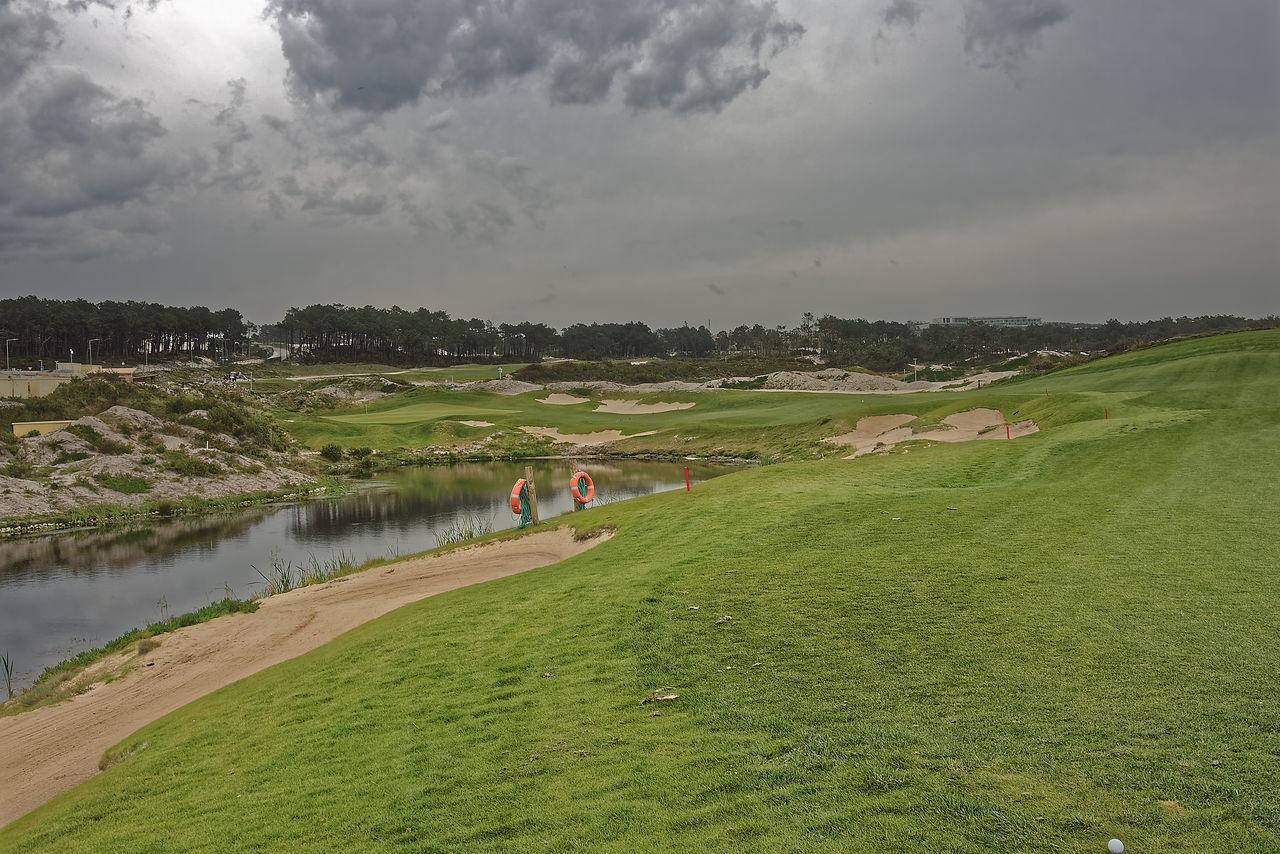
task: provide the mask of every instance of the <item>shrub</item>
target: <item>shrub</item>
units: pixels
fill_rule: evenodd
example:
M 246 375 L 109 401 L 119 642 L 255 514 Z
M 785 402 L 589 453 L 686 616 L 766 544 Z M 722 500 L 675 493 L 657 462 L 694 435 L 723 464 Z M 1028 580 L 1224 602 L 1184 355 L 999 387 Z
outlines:
M 137 494 L 149 491 L 151 486 L 148 480 L 140 476 L 129 474 L 121 474 L 117 475 L 100 473 L 94 475 L 95 480 L 108 489 L 125 494 Z
M 372 453 L 372 449 L 369 447 L 359 447 L 348 449 L 346 453 L 350 457 L 357 460 L 361 460 L 369 457 Z
M 341 447 L 335 443 L 331 442 L 323 446 L 319 452 L 321 457 L 331 462 L 337 462 L 341 460 L 343 455 L 343 451 Z
M 179 450 L 170 450 L 163 453 L 166 468 L 181 475 L 196 477 L 209 477 L 223 473 L 223 469 L 218 463 L 195 456 L 191 456 Z
M 133 449 L 129 444 L 113 440 L 103 436 L 91 427 L 79 424 L 72 424 L 65 429 L 69 432 L 82 439 L 100 453 L 112 455 L 118 455 L 130 453 Z

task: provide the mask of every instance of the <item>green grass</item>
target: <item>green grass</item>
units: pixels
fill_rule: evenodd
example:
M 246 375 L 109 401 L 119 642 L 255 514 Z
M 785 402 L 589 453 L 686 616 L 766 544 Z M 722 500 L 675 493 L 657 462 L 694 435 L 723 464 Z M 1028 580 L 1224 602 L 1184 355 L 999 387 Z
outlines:
M 1100 852 L 1115 835 L 1133 852 L 1272 852 L 1280 850 L 1280 624 L 1274 508 L 1280 505 L 1280 333 L 1271 331 L 1184 342 L 965 395 L 894 398 L 884 411 L 912 411 L 933 418 L 983 402 L 1038 418 L 1043 432 L 1017 441 L 942 445 L 891 456 L 778 464 L 711 480 L 695 489 L 610 505 L 573 516 L 577 526 L 617 525 L 613 540 L 569 562 L 424 600 L 353 631 L 320 649 L 230 686 L 143 729 L 113 750 L 123 761 L 0 832 L 0 851 L 505 851 Z M 726 427 L 760 418 L 757 396 L 716 413 Z M 789 401 L 813 419 L 825 395 L 757 395 Z M 641 706 L 641 698 L 669 685 L 680 699 Z
M 127 474 L 117 474 L 99 473 L 94 475 L 94 479 L 103 486 L 114 491 L 125 494 L 139 494 L 151 490 L 151 483 L 145 478 L 137 475 Z
M 978 406 L 1002 407 L 1011 400 L 1021 402 L 1031 398 L 1025 388 L 1013 396 L 1000 387 L 977 394 L 934 393 L 908 396 L 789 393 L 732 390 L 695 392 L 664 392 L 641 395 L 616 393 L 607 396 L 654 402 L 694 402 L 690 409 L 644 414 L 612 414 L 593 411 L 606 397 L 597 395 L 588 403 L 565 406 L 540 403 L 549 393 L 542 390 L 513 396 L 419 388 L 372 402 L 366 407 L 321 413 L 277 412 L 296 439 L 314 448 L 333 442 L 344 448 L 366 445 L 382 450 L 431 446 L 458 448 L 497 433 L 501 438 L 491 447 L 498 456 L 513 447 L 550 444 L 519 431 L 520 426 L 556 426 L 564 433 L 586 433 L 617 429 L 628 435 L 657 430 L 656 434 L 614 443 L 618 453 L 658 453 L 793 459 L 818 458 L 836 450 L 822 439 L 849 431 L 865 415 L 908 412 L 919 415 L 929 424 L 953 412 Z M 494 427 L 470 427 L 457 422 L 464 420 L 489 421 Z

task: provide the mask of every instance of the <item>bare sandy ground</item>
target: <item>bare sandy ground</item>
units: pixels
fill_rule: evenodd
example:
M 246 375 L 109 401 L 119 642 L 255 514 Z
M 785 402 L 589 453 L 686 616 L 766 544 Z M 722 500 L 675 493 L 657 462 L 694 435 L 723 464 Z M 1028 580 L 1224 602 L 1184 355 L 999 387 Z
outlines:
M 696 405 L 691 402 L 662 402 L 650 404 L 644 404 L 637 400 L 605 400 L 593 412 L 615 414 L 650 414 L 689 409 Z
M 512 540 L 461 549 L 441 555 L 409 560 L 265 599 L 255 614 L 233 614 L 162 636 L 160 647 L 136 659 L 139 666 L 125 676 L 56 705 L 0 719 L 0 827 L 95 774 L 103 753 L 139 728 L 204 695 L 272 665 L 310 651 L 342 633 L 404 605 L 438 593 L 552 564 L 581 553 L 609 538 L 607 534 L 579 542 L 569 528 L 559 528 Z
M 648 431 L 629 434 L 625 434 L 618 430 L 609 430 L 580 434 L 562 434 L 557 427 L 521 426 L 519 429 L 532 435 L 550 437 L 555 443 L 570 444 L 582 446 L 603 444 L 641 436 L 652 435 L 658 431 Z
M 569 394 L 558 393 L 554 393 L 545 398 L 538 401 L 542 403 L 552 405 L 575 405 L 581 403 L 589 402 L 589 398 L 581 397 Z
M 908 426 L 917 417 L 907 414 L 868 416 L 859 420 L 853 431 L 824 440 L 834 444 L 854 447 L 855 451 L 845 459 L 851 459 L 886 449 L 904 441 L 919 439 L 949 443 L 987 439 L 1016 438 L 1038 432 L 1038 425 L 1029 420 L 1007 425 L 1008 431 L 997 430 L 1001 426 L 1007 426 L 1002 413 L 995 409 L 980 408 L 946 416 L 941 427 L 917 431 Z
M 494 426 L 493 422 L 491 422 L 480 420 L 461 420 L 457 422 L 465 426 L 474 427 L 487 427 Z

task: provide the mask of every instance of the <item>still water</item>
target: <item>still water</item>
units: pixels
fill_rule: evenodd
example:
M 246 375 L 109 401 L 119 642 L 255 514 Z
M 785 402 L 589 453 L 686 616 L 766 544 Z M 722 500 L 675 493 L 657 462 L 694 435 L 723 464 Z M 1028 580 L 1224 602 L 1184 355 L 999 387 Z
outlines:
M 495 531 L 514 526 L 518 520 L 510 512 L 508 498 L 514 481 L 523 475 L 524 463 L 485 463 L 405 469 L 384 477 L 381 485 L 343 497 L 253 508 L 232 514 L 156 522 L 102 531 L 79 531 L 0 543 L 0 650 L 14 662 L 14 689 L 28 686 L 44 668 L 155 620 L 194 610 L 227 594 L 242 599 L 263 590 L 263 580 L 254 567 L 269 574 L 273 554 L 296 565 L 346 556 L 355 561 L 417 552 L 436 547 L 436 533 L 475 520 Z M 684 463 L 625 461 L 584 464 L 596 485 L 596 504 L 684 487 Z M 568 481 L 576 466 L 565 460 L 535 463 L 540 516 L 545 519 L 573 510 Z M 689 476 L 694 483 L 733 470 L 729 467 L 689 463 Z

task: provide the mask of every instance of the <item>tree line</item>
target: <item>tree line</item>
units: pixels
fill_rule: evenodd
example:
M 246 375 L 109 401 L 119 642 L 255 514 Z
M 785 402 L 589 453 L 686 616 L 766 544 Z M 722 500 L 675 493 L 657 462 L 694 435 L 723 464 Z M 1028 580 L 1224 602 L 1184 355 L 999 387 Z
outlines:
M 110 300 L 94 303 L 83 299 L 61 300 L 28 296 L 0 300 L 0 332 L 7 341 L 11 367 L 53 367 L 54 362 L 140 363 L 153 359 L 165 360 L 228 356 L 245 350 L 254 326 L 245 322 L 240 312 L 230 308 L 217 311 L 202 306 L 176 307 L 147 302 Z
M 831 364 L 884 371 L 901 370 L 911 363 L 989 362 L 1003 355 L 1043 350 L 1095 352 L 1124 345 L 1188 335 L 1231 330 L 1269 322 L 1228 315 L 1170 318 L 1137 322 L 1111 320 L 1103 324 L 1040 323 L 1024 327 L 1004 327 L 978 323 L 950 326 L 852 319 L 806 313 L 796 327 L 752 325 L 714 332 L 704 326 L 653 328 L 642 322 L 572 324 L 559 331 L 543 323 L 495 324 L 488 320 L 451 318 L 446 312 L 416 309 L 315 305 L 289 309 L 281 323 L 263 328 L 262 333 L 289 344 L 314 361 L 378 361 L 388 363 L 445 364 L 466 361 L 536 361 L 549 356 L 586 360 L 668 357 L 701 358 L 743 355 L 773 358 L 818 357 Z
M 237 310 L 171 306 L 133 301 L 48 300 L 31 296 L 0 300 L 0 332 L 9 342 L 13 367 L 72 360 L 88 362 L 91 341 L 93 362 L 106 363 L 202 357 L 227 358 L 248 353 L 251 340 L 288 345 L 297 357 L 313 361 L 373 361 L 391 364 L 445 365 L 463 362 L 536 362 L 551 356 L 585 360 L 754 356 L 774 359 L 809 358 L 840 366 L 859 366 L 881 371 L 901 370 L 911 363 L 948 364 L 991 361 L 1001 356 L 1044 349 L 1091 352 L 1180 336 L 1276 324 L 1276 317 L 1254 320 L 1232 315 L 1170 318 L 1136 322 L 1109 321 L 1103 324 L 1040 323 L 1022 328 L 977 324 L 946 326 L 804 314 L 798 326 L 754 324 L 713 332 L 707 326 L 651 327 L 644 323 L 576 323 L 559 330 L 544 323 L 494 323 L 490 320 L 454 318 L 442 310 L 320 304 L 290 308 L 279 322 L 255 328 Z

